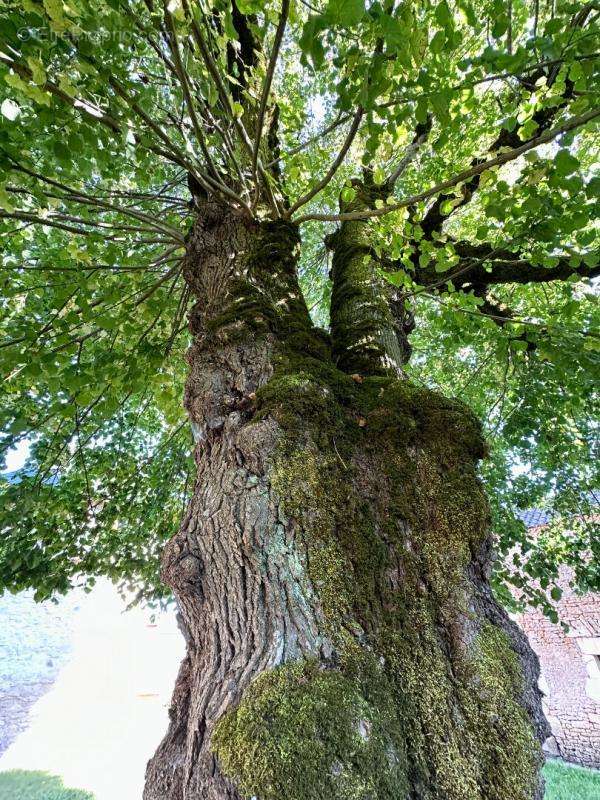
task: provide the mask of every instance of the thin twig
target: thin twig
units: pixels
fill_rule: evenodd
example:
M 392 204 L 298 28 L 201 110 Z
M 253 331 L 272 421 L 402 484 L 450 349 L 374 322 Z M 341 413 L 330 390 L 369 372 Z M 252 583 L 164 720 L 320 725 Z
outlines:
M 304 195 L 297 200 L 286 213 L 286 217 L 291 217 L 292 214 L 308 202 L 324 188 L 328 185 L 342 163 L 355 137 L 360 125 L 364 112 L 363 106 L 359 106 L 355 114 L 349 131 L 337 156 L 325 176 Z
M 254 150 L 252 160 L 252 170 L 253 176 L 256 172 L 260 145 L 264 123 L 264 119 L 273 78 L 286 25 L 289 12 L 290 0 L 282 0 L 282 5 L 272 50 L 264 82 L 260 101 L 255 133 Z

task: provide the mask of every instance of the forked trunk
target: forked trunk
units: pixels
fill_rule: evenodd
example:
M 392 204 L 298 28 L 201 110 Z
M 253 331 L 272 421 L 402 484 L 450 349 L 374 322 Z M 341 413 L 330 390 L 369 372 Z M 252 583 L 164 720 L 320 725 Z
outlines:
M 198 300 L 190 321 L 196 338 L 190 352 L 186 404 L 196 438 L 197 483 L 181 529 L 166 548 L 162 576 L 176 594 L 188 647 L 173 696 L 170 729 L 148 767 L 145 800 L 459 800 L 532 800 L 540 797 L 540 741 L 546 733 L 537 686 L 538 666 L 526 641 L 492 598 L 487 581 L 490 553 L 487 506 L 475 469 L 484 447 L 477 421 L 465 407 L 391 375 L 342 371 L 339 351 L 333 358 L 328 337 L 312 327 L 296 278 L 298 232 L 285 222 L 256 225 L 218 206 L 206 204 L 188 240 L 185 275 Z

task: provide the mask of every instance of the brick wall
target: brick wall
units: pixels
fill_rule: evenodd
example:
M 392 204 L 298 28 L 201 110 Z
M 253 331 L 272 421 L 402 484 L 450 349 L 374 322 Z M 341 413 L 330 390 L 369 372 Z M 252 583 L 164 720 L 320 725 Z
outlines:
M 560 625 L 554 624 L 535 608 L 518 615 L 516 620 L 526 633 L 540 660 L 542 675 L 540 685 L 546 696 L 544 704 L 547 717 L 552 728 L 553 738 L 547 744 L 548 752 L 569 761 L 591 767 L 600 768 L 600 594 L 590 593 L 578 597 L 569 587 L 569 570 L 561 570 L 559 584 L 563 591 L 562 599 L 555 604 L 559 618 L 570 627 L 566 634 Z

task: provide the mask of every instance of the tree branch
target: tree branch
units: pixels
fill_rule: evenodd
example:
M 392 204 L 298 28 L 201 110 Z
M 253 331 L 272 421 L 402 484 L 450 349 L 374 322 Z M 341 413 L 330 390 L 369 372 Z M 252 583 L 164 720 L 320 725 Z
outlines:
M 428 115 L 426 123 L 418 123 L 413 140 L 406 150 L 405 154 L 387 180 L 386 184 L 391 193 L 398 179 L 417 156 L 420 149 L 427 139 L 431 130 L 432 124 L 432 116 Z
M 92 103 L 78 98 L 74 98 L 62 90 L 55 84 L 52 81 L 46 80 L 41 89 L 49 92 L 60 99 L 68 105 L 78 110 L 94 121 L 101 124 L 110 129 L 115 133 L 121 133 L 122 129 L 120 123 L 113 117 L 106 114 L 99 108 Z M 32 72 L 28 67 L 9 57 L 6 53 L 2 52 L 0 55 L 0 59 L 18 75 L 30 81 L 32 80 Z
M 307 203 L 324 188 L 328 185 L 342 163 L 355 137 L 364 113 L 362 106 L 360 105 L 354 115 L 351 127 L 337 156 L 323 179 L 319 182 L 303 196 L 296 201 L 286 213 L 286 217 L 290 217 L 294 212 Z
M 225 113 L 233 123 L 243 145 L 252 158 L 255 150 L 242 121 L 234 111 L 231 99 L 228 94 L 218 67 L 215 63 L 202 32 L 191 11 L 188 0 L 182 0 L 182 5 L 191 25 L 192 34 L 208 72 L 212 78 Z M 271 188 L 269 177 L 259 156 L 257 162 L 257 168 L 267 192 L 269 202 L 275 214 L 279 217 L 279 209 Z
M 264 82 L 260 101 L 255 135 L 254 150 L 252 162 L 252 173 L 255 174 L 257 169 L 257 163 L 264 122 L 265 115 L 273 78 L 286 25 L 289 12 L 290 0 L 282 0 L 282 5 L 272 50 Z
M 471 180 L 462 187 L 462 197 L 459 202 L 454 203 L 448 213 L 443 214 L 441 210 L 444 203 L 449 200 L 457 200 L 453 195 L 442 194 L 434 202 L 427 212 L 420 225 L 426 237 L 430 237 L 433 232 L 440 232 L 445 220 L 470 201 L 480 185 L 480 174 L 473 176 Z M 562 97 L 562 102 L 555 106 L 548 108 L 542 108 L 534 113 L 532 119 L 537 124 L 537 136 L 549 128 L 559 112 L 564 109 L 573 93 L 573 83 L 567 80 Z M 534 137 L 523 140 L 519 134 L 520 126 L 511 131 L 503 128 L 488 150 L 489 153 L 497 152 L 506 147 L 518 148 L 525 143 L 531 141 Z M 540 69 L 533 73 L 526 81 L 522 80 L 521 85 L 531 93 L 536 90 L 536 81 L 545 75 L 548 89 L 552 86 L 556 79 L 561 63 L 554 63 L 547 71 Z M 583 26 L 590 11 L 590 7 L 585 7 L 572 19 L 572 28 Z M 472 166 L 477 165 L 481 159 L 473 159 Z
M 123 135 L 124 127 L 120 121 L 105 113 L 97 106 L 89 101 L 72 97 L 51 81 L 47 80 L 40 88 L 50 93 L 75 110 L 80 112 L 90 121 L 98 123 L 111 130 L 113 134 Z M 185 158 L 182 160 L 180 156 L 173 153 L 172 149 L 166 150 L 156 145 L 145 144 L 149 150 L 171 162 L 183 167 L 187 170 L 189 166 Z M 4 53 L 0 53 L 0 59 L 18 75 L 30 81 L 32 80 L 32 73 L 30 69 L 11 58 Z M 134 133 L 134 138 L 137 144 L 141 144 L 140 137 Z
M 57 221 L 50 217 L 40 217 L 34 214 L 19 211 L 11 212 L 0 210 L 0 219 L 11 219 L 20 220 L 44 226 L 54 227 L 68 232 L 83 236 L 90 235 L 91 231 L 70 225 L 63 222 Z
M 335 130 L 341 125 L 344 124 L 352 118 L 352 114 L 338 114 L 335 120 L 328 125 L 323 129 L 306 140 L 288 150 L 284 155 L 288 157 L 295 155 L 308 147 L 315 142 L 327 136 Z M 267 164 L 267 168 L 272 167 L 276 161 L 272 161 Z
M 212 173 L 215 180 L 220 183 L 220 175 L 214 164 L 206 143 L 204 133 L 198 119 L 191 94 L 186 72 L 183 65 L 175 27 L 171 13 L 170 13 L 167 0 L 164 0 L 164 14 L 168 31 L 170 35 L 169 42 L 174 60 L 175 72 L 179 79 L 184 99 L 192 124 L 195 133 L 207 163 L 209 169 Z
M 65 193 L 66 196 L 56 194 L 51 196 L 57 197 L 66 202 L 72 202 L 76 204 L 91 205 L 116 213 L 131 217 L 145 223 L 153 228 L 158 232 L 168 235 L 183 244 L 184 238 L 180 231 L 166 222 L 162 222 L 144 213 L 131 208 L 124 208 L 113 203 L 88 194 L 80 190 L 76 189 L 54 179 L 49 178 L 22 165 L 9 156 L 14 169 L 51 186 Z
M 556 266 L 548 268 L 534 264 L 529 260 L 521 258 L 513 251 L 494 248 L 489 245 L 475 245 L 465 242 L 456 242 L 453 247 L 461 259 L 461 263 L 457 269 L 441 276 L 444 282 L 452 281 L 457 288 L 469 285 L 482 287 L 510 283 L 520 284 L 539 283 L 568 280 L 574 274 L 584 278 L 592 278 L 600 275 L 600 265 L 588 266 L 583 262 L 576 268 L 569 263 L 574 256 L 582 260 L 591 254 L 561 255 Z M 426 286 L 429 282 L 441 282 L 440 274 L 431 269 L 421 270 L 417 268 L 418 281 Z M 491 269 L 486 269 L 487 264 Z
M 600 116 L 600 108 L 594 108 L 585 114 L 569 119 L 559 126 L 536 137 L 519 147 L 503 153 L 496 157 L 482 162 L 468 169 L 461 171 L 451 178 L 438 184 L 422 193 L 408 197 L 398 202 L 374 209 L 336 214 L 309 214 L 299 217 L 294 221 L 298 224 L 311 220 L 338 222 L 348 220 L 366 219 L 372 217 L 380 217 L 423 201 L 445 190 L 467 181 L 475 175 L 479 175 L 488 169 L 500 166 L 514 160 L 529 151 L 556 138 L 562 134 L 580 127 Z

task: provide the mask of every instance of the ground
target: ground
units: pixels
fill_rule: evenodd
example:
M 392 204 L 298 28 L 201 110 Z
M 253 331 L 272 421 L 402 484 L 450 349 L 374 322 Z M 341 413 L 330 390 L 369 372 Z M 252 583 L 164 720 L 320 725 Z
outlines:
M 61 779 L 38 772 L 13 771 L 0 774 L 0 800 L 95 800 L 94 796 L 86 791 L 65 788 Z M 545 768 L 547 787 L 545 800 L 598 800 L 600 796 L 600 771 L 586 769 L 569 765 L 559 761 L 550 761 Z
M 0 800 L 94 800 L 93 795 L 87 791 L 77 790 L 65 787 L 61 779 L 41 772 L 33 772 L 16 770 L 0 774 Z
M 575 766 L 556 760 L 551 760 L 545 765 L 546 791 L 545 800 L 600 800 L 600 771 Z
M 111 586 L 102 584 L 88 597 L 77 593 L 56 607 L 35 605 L 30 595 L 0 598 L 0 676 L 3 688 L 0 705 L 0 730 L 4 743 L 20 734 L 0 760 L 0 800 L 135 800 L 140 797 L 145 763 L 166 728 L 166 704 L 184 646 L 171 613 L 159 617 L 155 626 L 143 612 L 122 613 L 125 606 Z M 547 783 L 546 800 L 600 800 L 600 771 L 588 770 L 550 760 L 545 769 Z M 26 700 L 20 703 L 9 696 L 8 686 Z M 90 729 L 90 718 L 96 722 Z
M 183 641 L 172 611 L 152 621 L 149 613 L 137 609 L 123 614 L 126 604 L 108 582 L 100 582 L 90 595 L 77 594 L 60 600 L 59 608 L 35 605 L 30 595 L 0 597 L 0 687 L 4 702 L 0 704 L 0 730 L 13 730 L 12 713 L 16 708 L 20 733 L 0 758 L 0 773 L 20 769 L 37 788 L 27 787 L 23 800 L 133 800 L 141 797 L 146 764 L 168 726 L 167 709 L 178 666 L 183 655 Z M 8 703 L 5 693 L 5 676 L 10 676 L 11 685 L 28 699 L 35 694 L 36 705 Z M 0 800 L 22 800 L 13 783 L 8 789 L 5 776 L 0 783 Z M 62 779 L 45 787 L 33 772 L 58 776 Z M 73 601 L 78 610 L 69 616 L 60 611 L 60 607 Z M 53 667 L 40 657 L 36 660 L 35 653 L 46 653 L 53 652 Z M 59 787 L 63 784 L 91 794 L 71 793 Z M 6 624 L 17 616 L 16 600 L 22 626 Z M 58 663 L 62 668 L 57 676 L 52 672 Z M 68 630 L 69 645 L 62 647 Z
M 73 592 L 59 603 L 35 603 L 32 592 L 22 592 L 17 595 L 5 594 L 0 599 L 0 756 L 28 725 L 30 709 L 52 686 L 71 653 L 73 626 L 82 598 L 79 593 Z

